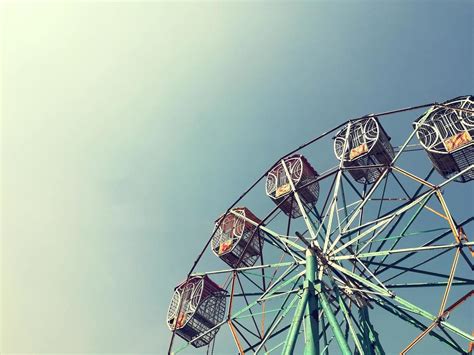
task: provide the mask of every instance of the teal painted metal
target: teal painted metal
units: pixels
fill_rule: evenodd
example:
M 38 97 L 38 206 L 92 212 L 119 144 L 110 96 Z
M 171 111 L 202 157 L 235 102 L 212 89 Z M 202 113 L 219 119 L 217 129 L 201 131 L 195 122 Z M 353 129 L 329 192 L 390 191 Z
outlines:
M 305 287 L 301 300 L 300 300 L 293 319 L 287 338 L 286 342 L 285 347 L 282 353 L 284 355 L 291 355 L 293 354 L 300 327 L 303 317 L 308 297 L 308 289 L 309 288 Z M 306 285 L 306 280 L 305 283 Z
M 365 353 L 361 344 L 357 333 L 352 323 L 350 315 L 345 303 L 341 295 L 337 286 L 331 276 L 331 284 L 335 292 L 340 308 L 342 311 L 345 317 L 347 324 L 355 345 L 360 354 L 364 354 Z
M 342 354 L 347 355 L 352 353 L 349 347 L 335 316 L 331 308 L 328 300 L 323 289 L 318 295 L 321 305 L 321 306 L 328 321 L 331 327 Z
M 306 307 L 306 312 L 304 321 L 305 327 L 305 342 L 304 355 L 319 355 L 319 326 L 318 301 L 315 292 L 315 275 L 317 270 L 316 265 L 316 258 L 313 252 L 309 248 L 306 252 L 306 280 L 308 288 L 307 290 L 308 294 L 308 299 Z
M 338 270 L 348 275 L 377 292 L 384 294 L 401 305 L 397 307 L 419 315 L 433 322 L 437 321 L 437 317 L 398 296 L 394 295 L 388 294 L 386 290 L 379 286 L 374 284 L 366 279 L 342 267 L 337 264 L 331 262 L 331 265 Z M 469 341 L 474 341 L 474 336 L 467 333 L 447 322 L 442 320 L 440 323 L 441 325 Z
M 258 348 L 256 349 L 255 354 L 258 354 L 262 347 L 264 347 L 266 342 L 272 335 L 273 331 L 277 328 L 280 323 L 286 316 L 292 308 L 294 308 L 295 304 L 299 297 L 300 296 L 295 296 L 293 299 L 280 316 L 273 324 L 270 329 L 266 332 L 265 338 L 262 341 Z M 277 346 L 271 349 L 266 351 L 266 354 L 270 353 L 277 348 L 285 344 L 285 340 Z
M 283 283 L 277 286 L 270 291 L 267 295 L 272 295 L 272 294 L 280 289 L 290 283 L 299 280 L 297 279 L 301 277 L 301 274 L 297 274 L 292 277 Z M 231 319 L 239 318 L 240 315 L 246 312 L 253 307 L 258 304 L 260 300 L 256 300 L 244 308 L 240 310 L 231 316 Z

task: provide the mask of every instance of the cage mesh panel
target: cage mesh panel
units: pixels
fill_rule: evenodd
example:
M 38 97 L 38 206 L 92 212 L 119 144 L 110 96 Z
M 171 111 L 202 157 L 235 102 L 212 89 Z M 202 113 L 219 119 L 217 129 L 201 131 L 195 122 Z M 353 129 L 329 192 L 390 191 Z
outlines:
M 284 159 L 287 166 L 294 185 L 296 189 L 302 186 L 306 186 L 299 190 L 298 193 L 303 203 L 307 205 L 311 205 L 317 202 L 319 195 L 319 184 L 317 181 L 318 174 L 311 166 L 304 156 L 300 155 L 296 155 Z M 280 204 L 291 192 L 290 188 L 280 195 L 277 195 L 278 188 L 284 187 L 285 184 L 288 184 L 288 180 L 282 164 L 278 163 L 267 175 L 266 188 L 267 195 L 271 197 L 275 204 Z M 301 211 L 295 199 L 290 197 L 280 205 L 280 209 L 287 215 L 293 218 L 297 218 L 301 216 Z
M 351 169 L 347 169 L 354 180 L 362 184 L 366 183 L 371 184 L 375 182 L 383 172 L 384 168 L 380 167 L 369 168 L 370 166 L 377 165 L 389 165 L 394 157 L 394 151 L 390 142 L 390 138 L 381 126 L 376 117 L 368 117 L 351 123 L 346 150 L 344 151 L 345 139 L 347 132 L 347 126 L 337 133 L 334 142 L 334 151 L 336 156 L 339 160 L 343 160 L 343 167 Z M 365 149 L 359 150 L 359 154 L 351 158 L 351 153 L 364 146 Z
M 434 108 L 423 123 L 419 125 L 418 121 L 427 114 L 422 116 L 413 124 L 417 130 L 417 136 L 428 155 L 434 167 L 440 175 L 447 179 L 455 175 L 465 169 L 474 164 L 474 114 L 469 112 L 452 109 L 453 108 L 461 108 L 469 110 L 474 110 L 474 102 L 472 96 L 463 96 L 444 102 L 452 108 L 441 107 Z M 453 145 L 453 150 L 448 150 L 447 146 L 447 142 L 454 137 L 458 137 L 463 134 L 472 140 L 463 142 L 459 146 Z M 455 179 L 457 182 L 467 182 L 474 179 L 474 169 L 470 169 Z
M 229 236 L 222 237 L 222 228 L 219 228 L 214 235 L 211 242 L 211 247 L 213 252 L 228 265 L 234 268 L 253 266 L 260 257 L 263 246 L 263 234 L 261 230 L 254 231 L 257 229 L 253 224 L 233 214 L 230 213 L 226 216 L 224 221 L 232 221 L 234 227 L 230 235 L 233 241 L 232 246 L 225 252 L 219 253 L 220 244 L 226 240 Z M 233 211 L 257 223 L 261 222 L 248 208 L 242 208 L 234 208 Z M 220 219 L 218 219 L 215 225 L 219 224 Z M 249 241 L 250 243 L 246 250 L 245 249 Z M 255 231 L 255 236 L 251 239 L 254 232 Z M 242 260 L 239 263 L 241 256 Z
M 211 241 L 211 247 L 215 254 L 219 256 L 223 254 L 220 248 L 223 243 L 231 241 L 231 247 L 225 252 L 230 252 L 235 245 L 240 241 L 244 228 L 246 222 L 242 219 L 236 219 L 235 215 L 229 213 L 224 219 L 215 233 Z M 221 220 L 219 218 L 215 225 L 217 226 Z
M 198 285 L 200 282 L 202 286 L 202 291 L 196 301 L 195 308 L 188 316 L 187 322 L 180 328 L 176 329 L 176 334 L 192 344 L 196 348 L 209 344 L 218 332 L 218 328 L 209 331 L 224 320 L 226 308 L 226 292 L 213 282 L 206 276 L 202 277 L 194 277 L 189 279 L 187 283 L 179 285 L 175 293 L 181 293 L 183 298 L 183 306 L 186 302 L 186 290 L 191 289 L 190 285 Z M 168 313 L 168 326 L 172 331 L 174 323 L 169 321 L 174 318 L 172 317 L 177 315 L 179 307 L 179 298 L 173 296 Z M 204 335 L 193 342 L 194 338 Z

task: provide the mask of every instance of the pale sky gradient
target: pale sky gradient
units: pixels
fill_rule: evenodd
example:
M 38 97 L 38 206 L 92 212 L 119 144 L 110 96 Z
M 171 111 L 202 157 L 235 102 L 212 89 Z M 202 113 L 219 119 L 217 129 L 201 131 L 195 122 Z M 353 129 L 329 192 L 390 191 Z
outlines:
M 212 229 L 212 221 L 257 177 L 283 153 L 350 117 L 470 94 L 473 88 L 473 2 L 459 1 L 355 1 L 279 3 L 235 2 L 231 3 L 191 2 L 174 3 L 156 2 L 1 3 L 1 13 L 1 231 L 1 353 L 165 353 L 170 336 L 164 320 L 173 287 L 183 279 Z M 230 159 L 238 169 L 234 175 L 220 168 Z M 472 203 L 465 198 L 463 208 L 472 210 Z

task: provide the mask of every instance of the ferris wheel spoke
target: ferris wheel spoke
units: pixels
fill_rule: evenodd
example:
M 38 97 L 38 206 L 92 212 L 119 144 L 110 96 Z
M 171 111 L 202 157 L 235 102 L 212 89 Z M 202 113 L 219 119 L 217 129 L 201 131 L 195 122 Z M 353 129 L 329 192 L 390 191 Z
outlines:
M 334 281 L 331 273 L 329 271 L 328 275 L 331 280 L 332 288 L 334 290 L 337 301 L 342 312 L 344 316 L 346 323 L 351 335 L 354 343 L 360 354 L 363 354 L 364 352 L 361 345 L 353 324 L 352 322 L 350 310 L 345 303 L 339 291 L 339 288 Z
M 400 235 L 404 235 L 410 226 L 411 222 L 415 220 L 417 215 L 421 212 L 422 208 L 421 205 L 428 203 L 423 201 L 422 201 L 420 206 L 411 218 L 408 224 L 404 228 L 404 229 Z M 403 212 L 394 224 L 387 233 L 387 235 L 391 235 L 402 219 L 404 217 L 406 212 Z M 420 185 L 416 190 L 412 196 L 408 196 L 409 202 L 416 198 L 419 197 L 424 185 Z M 387 240 L 383 240 L 379 246 L 377 247 L 376 251 L 381 251 Z M 433 173 L 435 169 L 431 167 L 431 169 L 425 177 L 426 181 Z M 396 246 L 398 242 L 396 240 L 391 247 L 392 249 Z M 392 172 L 392 176 L 396 177 L 395 176 Z M 377 268 L 376 272 L 379 270 Z
M 322 311 L 323 312 L 331 327 L 333 333 L 338 343 L 340 349 L 343 354 L 352 354 L 349 348 L 346 340 L 342 332 L 340 323 L 337 321 L 335 313 L 332 308 L 327 296 L 326 297 L 326 292 L 324 288 L 322 288 L 319 293 L 317 293 L 318 298 L 320 302 Z
M 239 274 L 242 275 L 247 280 L 254 286 L 257 288 L 259 292 L 264 292 L 264 288 L 258 284 L 257 283 L 257 282 L 251 279 L 250 275 L 248 275 L 244 272 Z
M 240 215 L 235 212 L 236 211 L 231 211 L 231 213 L 248 222 L 269 235 L 275 238 L 281 242 L 285 244 L 295 248 L 300 251 L 304 251 L 306 249 L 304 248 L 298 244 L 292 241 L 286 236 L 280 234 L 261 224 L 262 223 L 257 223 L 253 220 L 245 216 Z
M 231 321 L 243 329 L 241 330 L 238 330 L 238 332 L 245 341 L 247 345 L 247 346 L 251 346 L 251 344 L 247 338 L 242 332 L 242 331 L 243 330 L 249 334 L 258 339 L 261 340 L 261 335 L 259 334 L 259 330 L 257 327 L 257 333 L 246 326 L 240 322 L 236 319 L 235 319 Z M 238 329 L 238 327 L 235 328 Z
M 295 295 L 290 303 L 284 310 L 282 314 L 277 316 L 274 321 L 273 321 L 264 338 L 263 338 L 255 351 L 255 354 L 258 354 L 259 352 L 265 344 L 272 336 L 274 332 L 278 327 L 279 325 L 289 312 L 295 307 L 295 303 L 299 300 L 299 296 Z M 245 350 L 248 351 L 253 349 L 249 348 Z
M 387 219 L 386 223 L 381 225 L 381 227 L 376 229 L 372 231 L 372 235 L 362 246 L 357 248 L 357 254 L 362 253 L 362 251 L 368 247 L 369 247 L 369 252 L 371 251 L 371 247 L 373 242 L 381 233 L 385 231 L 386 227 L 395 219 L 395 216 L 392 218 Z M 347 245 L 344 247 L 347 248 Z
M 297 262 L 292 261 L 290 262 L 284 262 L 269 264 L 262 265 L 258 265 L 246 267 L 241 267 L 233 269 L 227 269 L 211 271 L 206 272 L 194 273 L 189 276 L 196 276 L 211 275 L 227 273 L 240 272 L 244 272 L 250 270 L 256 270 L 264 268 L 275 268 L 288 266 L 289 267 L 294 266 L 298 264 Z
M 196 323 L 176 330 L 172 326 L 182 321 L 181 303 L 204 304 L 197 294 L 185 302 L 172 300 L 168 314 L 168 327 L 172 330 L 171 349 L 175 332 L 186 341 L 185 346 L 212 346 L 218 329 L 227 323 L 239 353 L 292 353 L 298 337 L 305 339 L 305 351 L 316 349 L 318 353 L 325 354 L 333 350 L 346 353 L 384 353 L 376 329 L 369 319 L 369 311 L 375 303 L 383 310 L 420 329 L 420 333 L 402 352 L 406 352 L 420 342 L 429 334 L 458 352 L 463 352 L 457 336 L 474 342 L 474 337 L 463 329 L 447 322 L 447 315 L 470 296 L 472 292 L 447 307 L 451 298 L 460 287 L 472 287 L 474 283 L 460 266 L 473 268 L 474 243 L 467 239 L 462 227 L 474 221 L 472 216 L 459 223 L 449 209 L 445 193 L 452 190 L 453 181 L 465 182 L 473 180 L 474 118 L 451 112 L 451 106 L 430 106 L 413 124 L 414 128 L 407 138 L 394 144 L 377 117 L 414 109 L 410 108 L 369 115 L 351 120 L 299 147 L 303 148 L 338 130 L 333 139 L 334 152 L 339 163 L 319 174 L 297 149 L 280 158 L 258 181 L 264 180 L 265 192 L 276 206 L 261 220 L 245 207 L 231 207 L 215 222 L 220 234 L 209 241 L 212 252 L 231 268 L 194 273 L 204 251 L 199 255 L 185 281 L 174 289 L 187 285 L 190 277 L 203 277 L 210 292 L 222 293 L 222 299 L 225 319 L 209 308 L 201 313 L 186 314 L 187 319 L 194 317 Z M 422 308 L 395 293 L 437 290 L 440 295 L 435 314 L 426 311 L 436 300 L 424 298 Z M 429 156 L 429 165 L 412 165 L 419 149 Z M 471 114 L 474 106 L 471 95 L 457 99 Z M 256 186 L 258 180 L 236 203 Z M 442 180 L 433 175 L 435 171 L 440 173 Z M 285 341 L 280 341 L 283 334 L 289 335 Z M 470 132 L 457 133 L 461 128 Z
M 229 319 L 228 324 L 237 347 L 238 348 L 240 353 L 244 352 L 243 351 L 242 344 L 241 344 L 239 339 L 242 338 L 247 345 L 251 345 L 247 339 L 236 325 L 236 324 L 240 324 L 235 320 L 231 321 Z M 240 338 L 237 336 L 240 335 Z
M 349 221 L 344 228 L 340 229 L 340 233 L 332 243 L 328 250 L 332 253 L 338 252 L 345 248 L 349 245 L 356 243 L 362 238 L 371 233 L 375 233 L 376 230 L 381 226 L 383 227 L 386 223 L 390 223 L 392 219 L 405 212 L 405 210 L 403 209 L 391 214 L 389 213 L 383 216 L 378 215 L 377 219 L 367 222 L 363 224 L 359 223 L 359 226 L 353 228 L 348 230 Z M 357 232 L 357 238 L 353 238 L 341 247 L 334 251 L 333 251 L 337 244 L 344 236 L 345 238 Z M 363 207 L 358 206 L 351 215 L 353 216 L 358 215 L 361 221 L 363 213 Z M 411 203 L 407 203 L 405 207 L 406 210 L 412 207 Z M 370 229 L 360 233 L 364 228 L 371 226 L 374 225 Z
M 264 292 L 262 294 L 256 302 L 260 302 L 265 300 L 275 294 L 275 292 L 288 285 L 292 283 L 293 282 L 294 283 L 291 289 L 292 290 L 293 290 L 300 279 L 304 274 L 306 272 L 302 271 L 284 281 L 283 281 L 279 284 L 274 284 L 275 286 L 268 290 L 268 289 Z
M 341 171 L 342 162 L 339 169 L 339 170 L 335 178 L 335 183 L 331 201 L 328 210 L 329 215 L 326 230 L 326 235 L 324 240 L 323 253 L 327 251 L 329 245 L 332 228 L 333 219 L 335 213 L 338 214 L 337 207 L 337 201 L 341 184 L 342 174 L 342 169 Z M 340 222 L 339 220 L 339 230 L 340 228 Z
M 370 279 L 374 279 L 379 285 L 381 287 L 388 293 L 390 292 L 385 286 L 377 277 L 368 267 L 358 258 L 354 259 L 363 266 L 362 267 L 366 270 L 370 277 L 367 278 Z
M 272 290 L 275 286 L 280 284 L 280 282 L 284 281 L 285 277 L 286 277 L 296 269 L 298 265 L 292 265 L 286 269 L 275 281 L 275 282 L 270 284 L 263 294 L 262 294 L 260 298 L 263 299 L 268 293 L 272 291 Z
M 244 350 L 246 352 L 255 349 L 255 347 L 259 346 L 255 353 L 256 353 L 260 350 L 262 346 L 265 347 L 265 343 L 272 338 L 289 328 L 289 325 L 284 327 L 276 332 L 276 330 L 279 324 L 286 316 L 291 309 L 296 307 L 295 303 L 299 300 L 300 296 L 296 294 L 289 306 L 286 309 L 285 306 L 292 294 L 287 294 L 287 296 L 281 305 L 271 323 L 269 327 L 264 339 L 250 347 Z M 280 346 L 276 346 L 270 350 L 267 350 L 266 353 L 269 353 L 274 350 Z
M 297 203 L 301 214 L 307 227 L 312 239 L 313 239 L 315 244 L 319 246 L 316 233 L 314 232 L 312 224 L 310 222 L 303 204 L 298 192 L 297 192 L 292 178 L 290 173 L 289 172 L 287 165 L 284 159 L 281 160 L 281 165 L 282 165 L 291 188 L 292 193 L 293 191 L 293 196 Z
M 439 312 L 438 319 L 434 321 L 405 348 L 400 354 L 405 354 L 427 335 L 430 331 L 430 330 L 436 328 L 434 327 L 439 327 L 439 319 L 443 319 L 447 317 L 451 311 L 457 307 L 464 302 L 474 294 L 472 290 L 463 296 L 450 306 L 445 309 L 445 299 L 446 295 L 449 291 L 450 282 L 446 287 L 445 297 L 443 297 L 442 305 Z M 455 260 L 453 266 L 455 269 L 456 258 L 455 254 Z M 449 337 L 451 340 L 452 338 L 450 335 Z
M 423 274 L 448 279 L 449 275 L 448 274 L 436 273 L 438 272 L 423 270 L 419 269 L 420 266 L 425 265 L 443 255 L 449 252 L 452 249 L 446 249 L 439 252 L 431 257 L 416 264 L 412 266 L 405 267 L 401 266 L 393 266 L 392 269 L 404 270 L 384 280 L 384 283 L 395 279 L 408 272 Z M 374 263 L 377 264 L 382 264 L 385 266 L 389 266 L 391 265 L 380 263 Z M 462 278 L 457 278 L 460 279 Z
M 458 341 L 453 338 L 452 335 L 443 328 L 442 327 L 438 327 L 441 331 L 451 342 L 453 344 L 456 346 L 455 348 L 457 351 L 464 352 L 464 351 L 461 346 L 458 342 Z
M 373 297 L 375 304 L 402 320 L 407 322 L 411 324 L 415 327 L 423 331 L 427 328 L 423 323 L 406 311 L 398 307 L 393 303 L 385 299 Z M 464 352 L 462 348 L 455 342 L 451 340 L 448 340 L 434 331 L 430 331 L 430 335 L 434 337 L 441 342 L 442 342 L 454 349 L 460 353 Z
M 395 261 L 389 266 L 385 266 L 384 268 L 379 271 L 379 269 L 376 269 L 376 274 L 378 275 L 388 270 L 392 267 L 416 255 L 416 252 L 411 252 L 405 255 L 404 255 L 399 259 Z M 434 243 L 440 240 L 446 236 L 452 233 L 450 229 L 449 231 L 443 233 L 427 242 L 422 245 L 422 247 L 430 246 Z M 471 217 L 458 224 L 458 227 L 463 227 L 468 224 L 474 221 L 474 217 Z
M 381 195 L 377 213 L 376 220 L 380 219 L 385 200 L 386 200 L 386 191 L 389 178 L 390 175 L 387 174 L 384 179 L 384 184 L 382 190 L 382 195 Z M 359 253 L 361 252 L 368 246 L 369 253 L 372 249 L 372 242 L 384 229 L 385 231 L 385 227 L 381 228 L 383 229 L 377 231 L 373 231 L 371 236 L 369 240 L 361 247 L 358 246 L 357 251 Z
M 387 218 L 383 219 L 366 230 L 358 235 L 357 237 L 351 239 L 347 242 L 338 248 L 334 250 L 335 245 L 340 239 L 336 239 L 334 243 L 329 250 L 329 254 L 332 255 L 336 254 L 357 242 L 368 235 L 373 232 L 377 232 L 377 235 L 381 233 L 396 216 L 394 215 Z
M 324 348 L 321 351 L 322 354 L 328 354 L 329 348 L 329 347 L 331 343 L 336 337 L 335 335 L 332 335 L 330 339 L 326 341 Z M 344 323 L 344 321 L 341 321 L 339 324 L 341 327 Z M 328 322 L 328 327 L 326 329 L 329 327 L 329 323 Z
M 435 316 L 419 307 L 404 299 L 394 294 L 390 291 L 386 293 L 385 289 L 371 282 L 332 262 L 329 264 L 336 269 L 350 276 L 366 286 L 381 293 L 395 301 L 399 304 L 406 309 L 427 319 L 431 321 L 437 321 L 446 328 L 470 341 L 474 341 L 474 337 L 442 319 L 439 317 Z
M 344 260 L 360 258 L 367 258 L 375 256 L 384 256 L 393 254 L 406 253 L 427 251 L 441 249 L 452 249 L 458 247 L 460 243 L 454 243 L 452 244 L 439 245 L 435 245 L 416 247 L 411 248 L 395 249 L 389 250 L 376 252 L 362 253 L 358 255 L 347 255 L 335 256 L 332 260 Z M 462 244 L 464 246 L 469 246 L 474 245 L 474 241 Z
M 240 275 L 236 274 L 238 283 L 240 287 L 244 299 L 247 306 L 249 306 L 249 302 L 247 296 L 245 295 L 245 291 L 239 276 Z M 252 308 L 248 308 L 250 309 L 248 310 L 251 316 L 252 321 L 255 326 L 258 334 L 260 331 L 256 321 L 255 317 L 253 313 Z M 238 323 L 237 319 L 233 319 L 237 322 Z
M 405 170 L 398 166 L 394 165 L 392 165 L 392 175 L 395 179 L 395 180 L 399 185 L 408 197 L 409 195 L 405 188 L 398 178 L 393 172 L 394 171 L 395 171 L 415 181 L 420 184 L 424 185 L 430 189 L 434 189 L 437 187 L 436 186 L 422 178 L 417 176 L 416 175 Z
M 304 257 L 301 255 L 299 250 L 295 250 L 290 248 L 290 246 L 286 243 L 282 242 L 279 238 L 276 238 L 268 234 L 267 234 L 263 236 L 263 240 L 270 245 L 271 245 L 276 248 L 283 252 L 284 255 L 288 255 L 292 257 L 292 258 L 296 263 L 300 262 L 304 260 Z M 282 236 L 282 237 L 285 241 L 290 239 L 287 237 Z
M 463 169 L 448 179 L 446 179 L 441 183 L 437 186 L 440 188 L 441 188 L 452 182 L 461 176 L 473 170 L 474 170 L 474 164 L 472 164 L 470 165 L 464 169 Z
M 343 230 L 344 234 L 349 229 L 352 224 L 360 214 L 364 207 L 370 200 L 374 192 L 375 192 L 389 170 L 388 168 L 385 168 L 381 174 L 375 182 L 370 188 L 368 192 L 364 195 L 364 197 L 360 203 L 358 205 L 354 212 L 351 216 Z
M 441 282 L 421 282 L 415 283 L 393 284 L 388 284 L 386 285 L 388 289 L 397 288 L 409 288 L 430 287 L 440 287 L 448 285 L 448 281 L 443 281 Z M 460 281 L 454 281 L 452 282 L 452 286 L 467 286 L 474 285 L 474 281 L 472 280 L 464 280 Z

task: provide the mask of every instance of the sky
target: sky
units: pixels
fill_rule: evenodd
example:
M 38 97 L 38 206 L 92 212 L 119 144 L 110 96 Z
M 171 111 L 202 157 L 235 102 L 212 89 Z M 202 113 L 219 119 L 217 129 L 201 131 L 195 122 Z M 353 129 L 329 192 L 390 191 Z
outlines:
M 0 5 L 1 125 L 1 354 L 100 353 L 165 354 L 170 335 L 165 322 L 168 304 L 175 286 L 183 280 L 211 232 L 213 221 L 258 177 L 284 153 L 351 117 L 471 94 L 473 87 L 473 2 L 456 0 L 452 1 L 214 2 L 5 2 Z M 470 197 L 459 201 L 460 208 L 473 211 Z M 463 185 L 466 194 L 472 196 L 472 186 Z M 320 159 L 336 161 L 331 155 Z

